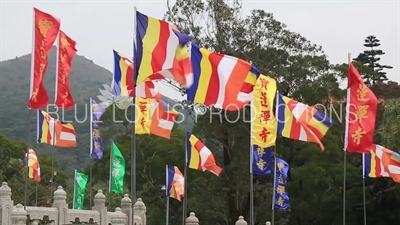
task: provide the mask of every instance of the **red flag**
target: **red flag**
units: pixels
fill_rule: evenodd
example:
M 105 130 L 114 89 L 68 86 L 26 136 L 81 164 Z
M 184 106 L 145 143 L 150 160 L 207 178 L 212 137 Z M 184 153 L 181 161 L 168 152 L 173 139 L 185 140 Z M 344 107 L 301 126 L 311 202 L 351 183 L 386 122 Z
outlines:
M 375 126 L 377 108 L 378 102 L 376 97 L 372 91 L 365 85 L 357 69 L 350 63 L 348 73 L 347 103 L 346 112 L 346 128 L 344 150 L 349 152 L 364 153 L 369 153 L 372 145 L 373 145 L 373 141 Z
M 75 48 L 76 42 L 65 34 L 61 29 L 59 33 L 58 54 L 58 58 L 57 78 L 55 91 L 56 95 L 55 100 L 55 105 L 60 108 L 74 108 L 74 101 L 70 90 L 69 77 L 71 71 L 72 61 L 73 57 L 77 51 Z
M 59 31 L 60 27 L 60 20 L 56 18 L 51 15 L 34 8 L 34 22 L 33 47 L 31 67 L 30 98 L 29 96 L 28 106 L 29 108 L 36 109 L 44 108 L 49 102 L 49 98 L 47 92 L 44 87 L 42 83 L 45 75 L 48 64 L 48 53 L 55 41 Z

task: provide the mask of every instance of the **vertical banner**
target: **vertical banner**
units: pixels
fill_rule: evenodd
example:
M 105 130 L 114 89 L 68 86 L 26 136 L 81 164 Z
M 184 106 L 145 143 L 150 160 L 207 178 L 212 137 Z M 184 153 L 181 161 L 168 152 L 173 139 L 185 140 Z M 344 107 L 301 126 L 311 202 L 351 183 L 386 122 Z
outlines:
M 115 193 L 123 193 L 124 182 L 125 170 L 125 160 L 122 154 L 119 149 L 115 144 L 116 143 L 112 143 L 111 156 L 110 161 L 111 159 L 111 163 L 110 186 L 110 192 Z
M 99 125 L 101 117 L 106 110 L 102 105 L 98 104 L 95 100 L 91 99 L 90 98 L 91 112 L 92 112 L 91 117 L 91 141 L 90 156 L 92 159 L 96 159 L 98 160 L 102 158 L 103 154 L 103 150 L 102 139 L 100 135 Z
M 282 159 L 278 158 L 275 158 L 276 162 L 275 174 L 276 178 L 275 189 L 274 209 L 283 210 L 287 210 L 289 206 L 289 196 L 286 189 L 287 180 L 287 176 L 289 167 L 288 163 Z
M 257 145 L 253 145 L 253 156 L 252 169 L 254 174 L 263 175 L 271 174 L 272 160 L 271 155 L 272 153 L 271 148 L 262 148 Z
M 252 139 L 252 143 L 261 147 L 270 147 L 275 145 L 277 129 L 277 121 L 273 111 L 273 106 L 277 88 L 275 80 L 270 77 L 261 74 L 256 83 L 253 93 L 252 107 L 254 107 L 253 111 L 254 115 L 252 119 L 253 128 Z
M 28 107 L 32 109 L 40 109 L 45 107 L 49 102 L 49 97 L 47 92 L 43 85 L 44 78 L 48 64 L 48 53 L 51 49 L 57 37 L 58 33 L 60 29 L 60 20 L 47 13 L 41 11 L 35 8 L 34 9 L 34 15 L 33 40 L 33 46 L 31 66 L 31 70 L 30 91 L 29 96 Z
M 58 53 L 58 61 L 56 78 L 55 99 L 55 105 L 59 108 L 68 108 L 66 109 L 74 108 L 74 101 L 70 89 L 69 78 L 71 71 L 72 64 L 72 60 L 74 56 L 77 51 L 75 47 L 76 46 L 76 42 L 68 36 L 62 31 L 60 30 L 59 34 Z
M 138 134 L 150 134 L 150 130 L 152 121 L 152 111 L 157 110 L 152 108 L 154 107 L 158 107 L 158 105 L 154 104 L 152 104 L 152 98 L 148 98 L 136 97 L 135 100 L 136 101 L 135 108 L 136 121 L 135 122 L 135 133 Z
M 86 186 L 88 181 L 88 177 L 87 175 L 82 173 L 76 172 L 75 179 L 75 187 L 74 200 L 73 209 L 77 209 L 82 210 L 84 207 L 84 197 Z
M 376 115 L 378 102 L 376 97 L 372 91 L 366 86 L 356 68 L 351 63 L 349 64 L 347 98 L 346 117 L 346 128 L 344 150 L 350 152 L 365 153 L 369 153 L 372 145 L 373 145 L 373 140 L 375 128 Z

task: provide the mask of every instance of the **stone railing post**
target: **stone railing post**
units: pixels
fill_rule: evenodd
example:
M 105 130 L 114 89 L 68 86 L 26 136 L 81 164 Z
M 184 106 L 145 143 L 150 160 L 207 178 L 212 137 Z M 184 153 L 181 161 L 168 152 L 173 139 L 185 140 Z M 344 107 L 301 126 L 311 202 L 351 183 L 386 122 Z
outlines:
M 146 207 L 144 203 L 141 198 L 138 198 L 134 206 L 134 212 L 135 216 L 139 216 L 142 220 L 142 225 L 146 225 Z M 135 222 L 135 219 L 134 220 Z
M 186 225 L 199 225 L 199 221 L 197 217 L 196 217 L 194 212 L 191 212 L 189 216 L 186 220 Z
M 25 225 L 26 223 L 27 217 L 27 213 L 22 205 L 23 204 L 17 204 L 17 205 L 11 213 L 11 225 Z
M 107 209 L 105 204 L 106 202 L 106 197 L 103 193 L 102 190 L 98 190 L 97 194 L 94 197 L 94 207 L 93 205 L 92 209 L 98 211 L 100 216 L 100 224 L 98 225 L 106 225 L 107 221 Z
M 67 223 L 68 204 L 66 202 L 67 197 L 67 193 L 65 191 L 62 186 L 58 186 L 57 190 L 54 192 L 53 197 L 53 202 L 52 206 L 58 209 L 58 222 L 59 224 L 63 224 Z
M 132 218 L 132 200 L 130 199 L 128 194 L 125 194 L 123 198 L 121 200 L 121 210 L 123 214 L 124 212 L 127 217 L 126 225 L 127 224 L 131 224 Z
M 267 225 L 271 225 L 271 222 L 267 221 L 266 224 Z
M 247 225 L 247 222 L 245 221 L 243 216 L 239 216 L 238 221 L 234 224 L 237 225 Z
M 115 211 L 112 215 L 110 219 L 110 223 L 113 225 L 125 225 L 126 223 L 126 218 L 127 216 L 123 213 L 122 212 L 120 207 L 117 207 L 115 210 Z
M 1 187 L 0 188 L 0 208 L 2 209 L 0 213 L 0 224 L 11 224 L 11 218 L 10 220 L 12 210 L 14 205 L 14 203 L 11 199 L 12 192 L 10 187 L 9 187 L 7 182 L 3 182 Z

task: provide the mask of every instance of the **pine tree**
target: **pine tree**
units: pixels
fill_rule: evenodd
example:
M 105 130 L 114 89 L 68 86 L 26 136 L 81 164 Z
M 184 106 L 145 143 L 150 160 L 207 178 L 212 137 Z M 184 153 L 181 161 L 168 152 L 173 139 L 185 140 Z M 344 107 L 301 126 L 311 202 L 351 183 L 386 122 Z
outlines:
M 368 74 L 364 74 L 363 77 L 365 83 L 369 85 L 370 85 L 374 84 L 378 82 L 387 81 L 388 79 L 386 75 L 387 73 L 382 70 L 387 69 L 392 69 L 393 67 L 385 65 L 381 65 L 379 62 L 381 58 L 378 57 L 385 54 L 386 53 L 381 50 L 377 49 L 376 48 L 380 46 L 380 41 L 377 37 L 373 35 L 370 35 L 366 37 L 364 46 L 370 49 L 368 50 L 363 51 L 365 52 L 359 54 L 357 58 L 353 59 L 354 60 L 360 62 L 369 67 L 374 71 L 375 71 L 376 75 L 372 76 Z

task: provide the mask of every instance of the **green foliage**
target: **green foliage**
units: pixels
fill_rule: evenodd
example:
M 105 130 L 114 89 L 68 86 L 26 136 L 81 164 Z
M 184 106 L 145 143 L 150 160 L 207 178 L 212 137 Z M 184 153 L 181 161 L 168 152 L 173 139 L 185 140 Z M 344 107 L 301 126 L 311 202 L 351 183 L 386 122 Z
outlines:
M 23 159 L 26 152 L 26 145 L 22 142 L 8 139 L 7 137 L 0 133 L 0 180 L 7 181 L 12 190 L 12 198 L 15 203 L 24 203 L 24 185 L 27 169 L 23 162 Z M 50 183 L 52 171 L 52 159 L 44 154 L 39 154 L 38 159 L 40 163 L 41 171 L 41 182 L 37 182 L 29 178 L 28 187 L 28 205 L 50 206 L 50 196 L 51 194 Z M 67 182 L 68 176 L 65 171 L 64 171 L 59 168 L 57 160 L 54 160 L 54 170 L 58 172 L 53 184 L 53 192 L 59 184 L 65 188 L 68 188 Z
M 381 58 L 378 58 L 386 53 L 381 50 L 376 48 L 381 46 L 380 41 L 377 37 L 373 35 L 370 35 L 365 38 L 365 42 L 364 46 L 369 49 L 358 55 L 354 60 L 359 62 L 367 66 L 375 72 L 374 74 L 363 74 L 363 80 L 364 78 L 366 84 L 370 84 L 368 85 L 379 83 L 377 82 L 387 81 L 388 79 L 386 75 L 387 73 L 382 70 L 387 69 L 391 69 L 394 67 L 386 65 L 382 65 L 379 63 Z

